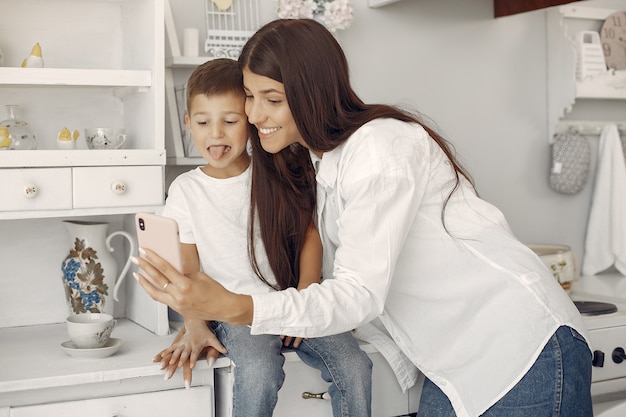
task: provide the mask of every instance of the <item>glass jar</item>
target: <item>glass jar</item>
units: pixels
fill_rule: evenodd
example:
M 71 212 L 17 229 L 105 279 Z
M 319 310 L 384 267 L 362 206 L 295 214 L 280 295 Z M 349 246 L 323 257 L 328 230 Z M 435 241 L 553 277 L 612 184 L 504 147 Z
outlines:
M 6 105 L 7 119 L 0 122 L 0 126 L 8 127 L 8 146 L 4 147 L 0 147 L 0 149 L 19 150 L 34 150 L 37 146 L 37 140 L 35 135 L 30 128 L 27 122 L 18 119 L 17 115 L 20 105 Z

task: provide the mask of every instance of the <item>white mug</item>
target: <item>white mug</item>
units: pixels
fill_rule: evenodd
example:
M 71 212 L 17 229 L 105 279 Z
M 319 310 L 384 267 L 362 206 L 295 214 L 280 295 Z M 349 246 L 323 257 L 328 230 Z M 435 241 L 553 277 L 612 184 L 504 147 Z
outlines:
M 85 140 L 89 149 L 118 149 L 123 145 L 126 139 L 125 129 L 121 128 L 85 128 Z
M 68 333 L 73 344 L 78 348 L 91 349 L 104 347 L 110 339 L 110 336 L 117 323 L 113 316 L 105 313 L 83 313 L 79 314 L 72 314 L 66 318 L 66 324 Z

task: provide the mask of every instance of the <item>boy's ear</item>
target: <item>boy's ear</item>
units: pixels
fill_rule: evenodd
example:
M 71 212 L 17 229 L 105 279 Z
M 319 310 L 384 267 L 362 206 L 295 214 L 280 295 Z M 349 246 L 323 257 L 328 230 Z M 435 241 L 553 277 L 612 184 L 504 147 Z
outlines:
M 190 120 L 189 116 L 187 112 L 185 112 L 184 118 L 184 122 L 189 128 L 190 126 Z

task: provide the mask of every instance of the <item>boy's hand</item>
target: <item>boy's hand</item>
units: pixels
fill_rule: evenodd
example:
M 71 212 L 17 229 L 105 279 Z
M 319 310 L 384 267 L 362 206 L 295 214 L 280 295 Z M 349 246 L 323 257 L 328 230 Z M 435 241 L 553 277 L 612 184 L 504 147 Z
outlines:
M 198 359 L 202 354 L 206 354 L 206 359 L 210 367 L 214 363 L 220 353 L 227 354 L 226 350 L 204 321 L 193 321 L 187 321 L 185 326 L 179 332 L 170 346 L 157 354 L 152 361 L 161 363 L 161 369 L 167 369 L 164 379 L 169 379 L 179 367 L 183 368 L 183 376 L 186 388 L 190 388 L 192 371 Z

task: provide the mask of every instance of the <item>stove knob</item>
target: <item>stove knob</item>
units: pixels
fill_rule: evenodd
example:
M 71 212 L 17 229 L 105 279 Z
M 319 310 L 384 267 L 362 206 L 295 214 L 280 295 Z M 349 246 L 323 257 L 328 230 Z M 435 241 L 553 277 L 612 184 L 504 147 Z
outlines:
M 595 350 L 593 353 L 592 365 L 595 367 L 603 367 L 604 365 L 604 360 L 605 356 L 604 352 L 603 352 L 599 350 Z
M 622 347 L 616 347 L 612 353 L 612 358 L 615 363 L 620 363 L 626 360 L 626 353 Z

